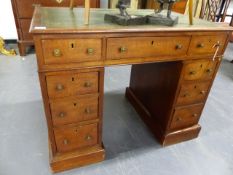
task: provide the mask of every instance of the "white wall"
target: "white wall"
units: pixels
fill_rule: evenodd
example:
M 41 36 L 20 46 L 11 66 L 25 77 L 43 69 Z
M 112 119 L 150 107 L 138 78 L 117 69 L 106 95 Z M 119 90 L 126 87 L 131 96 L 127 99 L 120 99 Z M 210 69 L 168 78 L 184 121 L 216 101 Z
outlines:
M 1 0 L 0 11 L 0 36 L 4 38 L 5 39 L 17 39 L 17 33 L 15 25 L 13 13 L 12 9 L 11 2 L 10 0 Z

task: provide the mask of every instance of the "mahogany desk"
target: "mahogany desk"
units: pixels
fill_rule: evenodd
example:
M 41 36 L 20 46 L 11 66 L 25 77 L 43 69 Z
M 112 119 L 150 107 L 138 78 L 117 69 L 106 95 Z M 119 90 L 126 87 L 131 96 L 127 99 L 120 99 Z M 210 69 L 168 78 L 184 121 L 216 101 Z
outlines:
M 126 91 L 126 97 L 150 129 L 160 143 L 164 146 L 173 144 L 192 139 L 197 137 L 201 128 L 198 122 L 227 44 L 232 28 L 196 19 L 194 26 L 189 26 L 187 17 L 181 15 L 179 24 L 173 27 L 151 26 L 150 25 L 126 27 L 104 23 L 104 13 L 117 12 L 113 10 L 92 9 L 90 26 L 83 25 L 83 9 L 76 9 L 72 12 L 67 8 L 49 8 L 37 7 L 35 11 L 31 26 L 31 31 L 34 37 L 40 80 L 48 128 L 50 153 L 50 164 L 54 172 L 60 171 L 93 163 L 104 160 L 105 152 L 102 142 L 102 125 L 104 85 L 104 67 L 113 65 L 132 64 L 130 84 Z M 145 14 L 151 14 L 153 10 L 142 10 L 131 13 Z

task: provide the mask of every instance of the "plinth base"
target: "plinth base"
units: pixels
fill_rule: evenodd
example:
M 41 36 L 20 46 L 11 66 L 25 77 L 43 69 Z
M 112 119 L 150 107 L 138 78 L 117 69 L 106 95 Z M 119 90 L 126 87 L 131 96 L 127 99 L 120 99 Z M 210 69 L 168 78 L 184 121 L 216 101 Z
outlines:
M 147 16 L 148 24 L 160 25 L 169 26 L 173 26 L 178 23 L 178 17 L 176 16 L 171 16 L 171 18 L 169 18 L 166 16 L 159 14 L 151 14 L 153 15 L 149 15 Z
M 131 25 L 143 25 L 147 23 L 147 18 L 143 16 L 135 16 L 131 15 L 129 18 L 116 14 L 117 15 L 109 14 L 105 14 L 104 20 L 108 22 L 115 23 L 117 24 L 126 26 Z
M 56 155 L 52 155 L 51 150 L 50 153 L 50 165 L 53 172 L 55 173 L 83 166 L 99 162 L 104 160 L 105 158 L 105 151 L 103 146 L 97 146 L 89 148 L 88 148 L 81 150 L 64 153 L 57 153 Z

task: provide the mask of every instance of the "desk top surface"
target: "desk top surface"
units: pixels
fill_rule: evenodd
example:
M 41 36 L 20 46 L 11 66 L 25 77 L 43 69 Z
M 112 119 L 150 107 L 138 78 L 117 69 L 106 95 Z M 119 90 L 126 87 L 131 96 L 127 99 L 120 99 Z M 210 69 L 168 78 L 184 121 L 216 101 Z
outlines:
M 189 21 L 187 16 L 180 14 L 174 14 L 179 16 L 179 23 L 173 27 L 169 27 L 156 25 L 151 25 L 129 26 L 122 26 L 110 23 L 104 21 L 104 16 L 106 13 L 111 14 L 119 14 L 118 9 L 91 9 L 90 14 L 90 21 L 88 26 L 84 24 L 84 8 L 75 8 L 72 10 L 66 7 L 36 7 L 34 13 L 30 30 L 30 32 L 35 33 L 96 33 L 100 33 L 137 32 L 149 32 L 184 31 L 228 31 L 233 30 L 233 28 L 225 24 L 215 23 L 204 20 L 198 19 L 194 19 L 194 25 L 189 25 Z M 132 15 L 148 15 L 153 13 L 153 10 L 127 10 Z

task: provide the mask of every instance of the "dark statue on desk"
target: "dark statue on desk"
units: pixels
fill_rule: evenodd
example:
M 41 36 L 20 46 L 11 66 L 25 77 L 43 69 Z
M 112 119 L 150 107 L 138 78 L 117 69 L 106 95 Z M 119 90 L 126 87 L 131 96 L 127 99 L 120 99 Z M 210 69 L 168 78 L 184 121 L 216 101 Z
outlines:
M 141 16 L 129 15 L 126 9 L 130 7 L 131 0 L 118 0 L 118 2 L 116 6 L 120 11 L 120 14 L 105 14 L 105 21 L 127 26 L 128 25 L 143 25 L 147 23 L 147 18 L 145 16 Z
M 168 3 L 167 16 L 169 18 L 171 18 L 171 11 L 173 4 L 178 0 L 154 0 L 157 1 L 160 5 L 159 9 L 155 9 L 155 13 L 159 13 L 162 12 L 164 4 L 167 3 Z
M 130 7 L 131 0 L 118 0 L 118 2 L 116 6 L 120 11 L 120 14 L 114 14 L 116 15 L 110 14 L 106 14 L 105 17 L 105 21 L 106 21 L 119 24 L 120 25 L 139 25 L 150 24 L 161 25 L 172 26 L 178 23 L 178 17 L 175 17 L 171 15 L 171 10 L 174 3 L 180 0 L 156 0 L 154 1 L 159 3 L 159 9 L 155 9 L 155 13 L 147 16 L 141 16 L 129 15 L 126 9 Z M 161 14 L 164 8 L 164 4 L 166 3 L 168 4 L 167 15 L 165 16 Z
M 116 6 L 116 9 L 117 7 L 120 11 L 120 14 L 121 16 L 130 17 L 130 16 L 126 10 L 126 9 L 130 7 L 130 4 L 131 0 L 119 0 Z
M 151 24 L 163 25 L 168 26 L 172 26 L 178 23 L 178 17 L 174 16 L 171 15 L 172 5 L 176 2 L 180 0 L 155 0 L 155 2 L 159 3 L 159 9 L 155 9 L 155 13 L 151 15 L 148 16 L 148 23 Z M 161 14 L 164 8 L 164 4 L 168 4 L 167 11 L 167 15 L 165 15 Z

